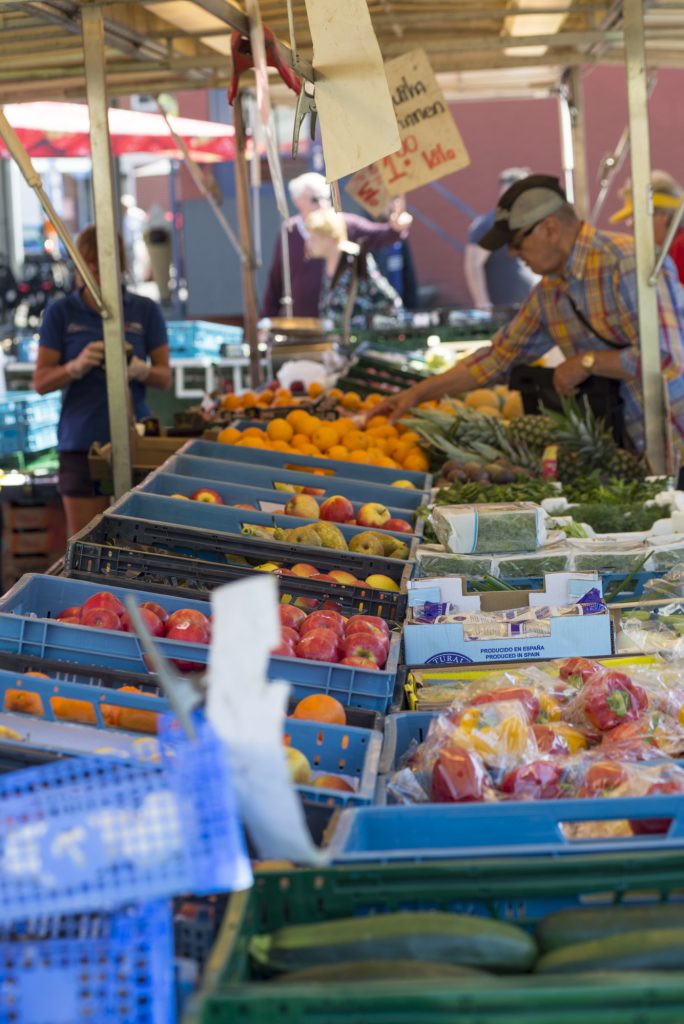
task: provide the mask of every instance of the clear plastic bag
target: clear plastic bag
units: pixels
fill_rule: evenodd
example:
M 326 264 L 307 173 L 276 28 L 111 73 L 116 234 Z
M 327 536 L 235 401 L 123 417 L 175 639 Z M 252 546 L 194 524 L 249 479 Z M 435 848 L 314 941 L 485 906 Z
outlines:
M 546 539 L 546 514 L 541 507 L 531 502 L 512 502 L 506 504 L 440 505 L 432 511 L 431 521 L 438 538 L 447 551 L 462 554 L 482 554 L 533 551 L 543 545 Z

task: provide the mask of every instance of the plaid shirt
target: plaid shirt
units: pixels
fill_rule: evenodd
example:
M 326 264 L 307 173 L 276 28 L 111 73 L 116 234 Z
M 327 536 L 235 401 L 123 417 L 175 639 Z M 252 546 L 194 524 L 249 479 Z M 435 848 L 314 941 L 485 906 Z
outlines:
M 625 347 L 619 355 L 622 365 L 632 376 L 621 384 L 626 430 L 637 451 L 644 450 L 643 398 L 641 386 L 634 243 L 632 237 L 599 231 L 583 222 L 563 274 L 544 276 L 511 322 L 494 335 L 491 348 L 483 350 L 465 361 L 479 385 L 506 379 L 510 370 L 516 363 L 532 363 L 556 344 L 567 358 L 592 351 L 611 349 L 586 328 L 572 309 L 568 294 L 598 333 Z M 674 265 L 667 259 L 658 280 L 659 336 L 662 372 L 667 391 L 675 456 L 684 461 L 684 297 Z

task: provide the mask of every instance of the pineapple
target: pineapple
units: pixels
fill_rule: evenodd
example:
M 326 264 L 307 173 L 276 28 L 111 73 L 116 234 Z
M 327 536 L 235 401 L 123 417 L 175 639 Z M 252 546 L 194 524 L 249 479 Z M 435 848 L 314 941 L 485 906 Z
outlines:
M 553 425 L 551 419 L 545 415 L 525 415 L 511 421 L 508 426 L 508 437 L 512 444 L 522 444 L 541 453 L 548 444 L 552 443 Z
M 618 447 L 613 435 L 602 420 L 596 418 L 585 397 L 581 406 L 573 399 L 563 399 L 561 412 L 547 411 L 547 416 L 552 425 L 552 442 L 558 444 L 558 476 L 561 481 L 571 482 L 597 471 L 602 479 L 610 480 L 615 477 L 631 480 L 645 479 L 646 468 L 642 459 Z

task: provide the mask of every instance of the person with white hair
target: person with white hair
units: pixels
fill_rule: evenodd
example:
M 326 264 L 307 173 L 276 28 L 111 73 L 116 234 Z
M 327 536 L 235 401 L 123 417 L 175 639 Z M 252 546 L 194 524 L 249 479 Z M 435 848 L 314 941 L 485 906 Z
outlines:
M 480 240 L 494 225 L 495 211 L 491 210 L 470 224 L 464 259 L 464 273 L 474 308 L 489 312 L 494 308 L 517 307 L 523 302 L 539 279 L 520 259 L 504 250 L 490 252 L 478 244 Z M 531 173 L 528 167 L 508 167 L 499 173 L 499 197 L 513 184 L 525 178 Z
M 291 180 L 288 184 L 290 196 L 298 212 L 286 222 L 292 287 L 293 315 L 299 317 L 318 317 L 324 265 L 322 260 L 309 258 L 306 249 L 308 234 L 305 222 L 308 215 L 318 210 L 331 208 L 330 189 L 323 176 L 314 172 L 308 172 Z M 386 223 L 377 223 L 353 213 L 343 213 L 348 240 L 356 243 L 365 251 L 375 251 L 392 244 L 407 233 L 413 218 L 404 211 L 396 211 Z M 265 317 L 281 316 L 284 289 L 281 242 L 278 236 L 275 246 L 267 285 L 260 314 Z
M 679 206 L 682 195 L 682 188 L 669 173 L 659 170 L 652 170 L 651 183 L 653 194 L 653 227 L 655 244 L 658 249 L 662 248 L 666 238 L 674 215 Z M 626 227 L 631 227 L 633 222 L 633 204 L 631 190 L 631 182 L 629 178 L 619 192 L 623 207 L 610 217 L 610 224 L 624 223 Z M 684 283 L 684 226 L 681 221 L 668 250 L 668 255 L 676 266 L 680 282 Z

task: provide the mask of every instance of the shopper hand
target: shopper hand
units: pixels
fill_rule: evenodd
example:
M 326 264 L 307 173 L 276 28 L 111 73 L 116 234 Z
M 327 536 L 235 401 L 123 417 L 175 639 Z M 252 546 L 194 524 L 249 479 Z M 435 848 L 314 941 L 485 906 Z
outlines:
M 405 210 L 398 211 L 394 211 L 389 218 L 389 225 L 399 234 L 408 232 L 413 222 L 413 216 Z
M 129 381 L 137 381 L 143 384 L 147 379 L 151 370 L 151 365 L 134 355 L 130 359 L 127 366 L 127 376 Z
M 373 417 L 379 415 L 387 416 L 390 421 L 393 422 L 398 420 L 405 416 L 408 411 L 419 404 L 422 399 L 416 388 L 408 388 L 386 399 L 368 411 L 366 418 L 366 422 Z
M 97 340 L 90 343 L 83 348 L 77 357 L 67 363 L 66 366 L 67 371 L 72 380 L 79 380 L 87 374 L 93 369 L 103 363 L 105 351 L 104 340 Z
M 558 394 L 563 396 L 572 395 L 575 391 L 578 385 L 582 383 L 590 376 L 590 372 L 581 363 L 581 356 L 574 356 L 561 363 L 554 371 L 553 380 L 553 384 L 555 389 Z

